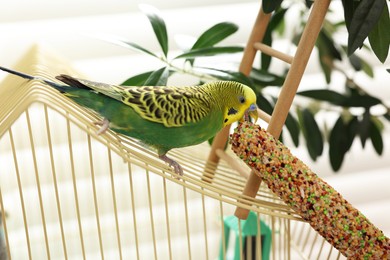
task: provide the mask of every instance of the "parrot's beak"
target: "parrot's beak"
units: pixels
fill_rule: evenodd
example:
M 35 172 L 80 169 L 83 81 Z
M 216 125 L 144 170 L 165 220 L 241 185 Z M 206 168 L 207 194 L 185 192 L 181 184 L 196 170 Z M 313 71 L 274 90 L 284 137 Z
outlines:
M 251 104 L 250 106 L 245 113 L 244 118 L 245 121 L 249 121 L 250 123 L 251 119 L 255 120 L 253 122 L 255 123 L 257 121 L 258 117 L 257 105 L 255 104 Z
M 258 112 L 257 108 L 258 109 L 256 104 L 252 104 L 248 110 L 248 113 L 251 119 L 252 118 L 254 120 L 253 123 L 256 123 L 258 119 Z

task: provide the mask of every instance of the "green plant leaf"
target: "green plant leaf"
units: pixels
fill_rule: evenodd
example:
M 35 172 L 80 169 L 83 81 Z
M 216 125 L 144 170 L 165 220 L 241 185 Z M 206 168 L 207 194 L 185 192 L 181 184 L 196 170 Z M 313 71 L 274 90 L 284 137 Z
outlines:
M 229 54 L 241 52 L 243 51 L 243 47 L 235 46 L 227 46 L 225 47 L 209 47 L 193 50 L 188 51 L 174 58 L 174 59 L 189 58 L 203 57 L 212 56 L 220 54 Z
M 323 139 L 322 134 L 315 119 L 313 114 L 306 108 L 302 110 L 297 110 L 298 119 L 301 126 L 302 131 L 306 141 L 306 145 L 310 156 L 314 161 L 322 154 L 323 150 Z
M 390 43 L 390 32 L 389 34 L 390 23 L 389 12 L 387 4 L 385 4 L 381 15 L 378 21 L 374 26 L 368 36 L 371 47 L 373 51 L 379 60 L 384 63 L 388 55 Z M 375 0 L 378 1 L 380 0 Z
M 213 46 L 226 38 L 237 31 L 238 30 L 238 26 L 236 24 L 228 22 L 223 22 L 215 25 L 210 28 L 203 33 L 201 35 L 194 44 L 191 49 L 192 50 L 200 49 Z M 192 65 L 194 61 L 194 59 L 187 59 L 191 64 Z
M 365 146 L 366 140 L 367 140 L 370 134 L 371 122 L 370 116 L 371 118 L 371 116 L 368 109 L 364 112 L 362 120 L 359 123 L 359 133 L 361 142 L 363 149 Z
M 166 86 L 169 74 L 169 69 L 168 67 L 164 67 L 160 69 L 155 71 L 152 73 L 150 75 L 144 83 L 145 86 Z
M 360 3 L 360 1 L 350 0 L 342 0 L 343 7 L 344 11 L 344 18 L 347 30 L 349 32 L 352 19 L 354 13 L 356 9 Z
M 356 71 L 360 71 L 362 68 L 362 64 L 361 60 L 357 55 L 353 54 L 351 54 L 348 58 L 349 61 L 352 66 Z
M 290 134 L 292 140 L 295 146 L 298 147 L 299 143 L 299 138 L 300 130 L 298 121 L 293 117 L 291 113 L 288 113 L 288 115 L 286 119 L 285 124 Z
M 316 45 L 318 49 L 318 52 L 320 64 L 325 76 L 326 82 L 330 83 L 331 78 L 331 74 L 334 60 L 337 59 L 337 60 L 341 60 L 341 55 L 340 53 L 335 46 L 333 41 L 331 37 L 330 38 L 323 28 L 322 29 L 319 34 L 317 41 L 316 40 Z
M 241 72 L 225 70 L 217 69 L 213 68 L 197 67 L 195 68 L 199 70 L 219 79 L 239 82 L 248 86 L 253 86 L 253 84 L 252 80 L 242 73 Z
M 357 117 L 355 116 L 353 116 L 351 120 L 348 122 L 347 127 L 347 133 L 348 137 L 347 142 L 347 149 L 348 151 L 351 147 L 355 138 L 359 131 L 359 122 Z
M 279 139 L 278 140 L 282 143 L 284 143 L 283 138 L 283 128 L 280 135 L 279 134 Z
M 274 104 L 273 104 L 267 99 L 262 95 L 263 94 L 259 92 L 255 94 L 257 98 L 256 101 L 258 107 L 262 110 L 270 115 L 272 114 L 273 110 L 273 108 Z
M 328 31 L 324 29 L 322 31 L 321 29 L 319 36 L 327 48 L 327 54 L 333 58 L 333 59 L 342 60 L 342 58 L 340 52 L 336 47 L 335 43 L 333 40 L 331 34 L 330 36 Z
M 284 16 L 287 10 L 287 9 L 283 8 L 279 8 L 279 9 L 275 11 L 270 20 L 263 38 L 262 43 L 267 44 L 265 45 L 271 46 L 272 44 L 272 32 L 274 32 L 280 25 L 280 24 L 284 23 Z M 272 59 L 272 57 L 262 52 L 261 53 L 261 69 L 266 70 L 268 70 L 269 67 Z
M 282 86 L 285 80 L 285 78 L 272 73 L 266 70 L 262 69 L 260 69 L 252 68 L 250 75 L 250 77 L 254 82 L 254 83 L 258 84 L 262 86 Z
M 371 120 L 370 133 L 370 138 L 374 148 L 378 155 L 382 155 L 383 151 L 383 140 L 380 129 L 379 128 L 377 124 Z
M 345 154 L 348 150 L 348 128 L 345 124 L 343 119 L 342 116 L 340 116 L 331 130 L 329 138 L 329 157 L 332 168 L 334 171 L 338 171 L 340 168 L 344 159 Z
M 370 64 L 369 64 L 363 59 L 361 59 L 362 69 L 366 74 L 367 75 L 372 78 L 374 77 L 374 72 Z
M 348 56 L 355 52 L 356 49 L 361 47 L 364 41 L 381 16 L 383 9 L 386 4 L 386 0 L 361 0 L 354 13 L 353 14 L 350 24 L 348 42 Z
M 319 58 L 321 68 L 324 74 L 325 79 L 327 84 L 329 84 L 331 80 L 331 74 L 332 70 L 330 65 L 325 61 L 328 60 L 330 61 L 329 56 L 321 55 L 320 53 L 320 60 Z M 321 51 L 318 52 L 321 53 Z M 333 61 L 330 62 L 333 63 Z
M 305 4 L 308 9 L 310 9 L 312 5 L 314 2 L 313 0 L 305 0 Z
M 264 12 L 266 13 L 270 13 L 276 10 L 280 5 L 283 0 L 263 0 L 262 3 L 262 7 Z
M 325 89 L 320 89 L 318 90 L 310 90 L 298 92 L 297 94 L 303 96 L 311 98 L 322 101 L 326 101 L 336 105 L 343 106 L 346 101 L 346 97 L 339 93 L 331 90 Z
M 197 40 L 192 47 L 191 50 L 203 48 L 207 47 L 211 47 L 223 40 L 234 33 L 238 30 L 238 26 L 235 24 L 228 22 L 223 22 L 215 25 L 210 28 L 203 33 Z
M 159 58 L 157 55 L 141 46 L 135 43 L 124 40 L 114 37 L 108 38 L 104 38 L 100 37 L 102 40 L 127 48 L 150 55 L 154 57 Z
M 144 84 L 146 81 L 154 71 L 147 71 L 149 72 L 142 73 L 129 78 L 127 80 L 120 84 L 120 85 L 127 86 L 144 86 Z
M 137 50 L 143 52 L 147 54 L 155 57 L 158 58 L 158 56 L 152 52 L 135 43 L 129 42 L 122 42 L 125 44 L 129 47 L 135 50 Z
M 387 72 L 390 73 L 390 69 L 386 69 Z
M 350 150 L 354 140 L 359 131 L 359 122 L 357 116 L 352 116 L 346 123 L 343 115 L 341 115 L 331 130 L 329 137 L 329 155 L 331 163 L 333 170 L 337 171 L 341 166 L 345 153 Z
M 159 14 L 159 10 L 154 7 L 150 5 L 144 4 L 140 4 L 139 7 L 143 13 L 145 13 L 149 20 L 152 26 L 154 32 L 157 38 L 162 50 L 165 57 L 167 57 L 168 51 L 168 38 L 167 31 L 165 23 L 163 19 Z
M 263 52 L 260 52 L 261 69 L 266 70 L 268 70 L 271 63 L 272 57 L 269 55 Z M 268 26 L 267 29 L 264 35 L 262 43 L 268 46 L 272 46 L 272 40 L 273 42 L 272 36 L 272 32 L 270 28 Z
M 375 105 L 381 104 L 382 102 L 381 100 L 375 97 L 369 95 L 365 93 L 361 93 L 357 90 L 352 88 L 349 88 L 350 93 L 349 94 L 346 98 L 345 103 L 344 101 L 343 106 L 348 107 L 361 107 L 368 108 Z

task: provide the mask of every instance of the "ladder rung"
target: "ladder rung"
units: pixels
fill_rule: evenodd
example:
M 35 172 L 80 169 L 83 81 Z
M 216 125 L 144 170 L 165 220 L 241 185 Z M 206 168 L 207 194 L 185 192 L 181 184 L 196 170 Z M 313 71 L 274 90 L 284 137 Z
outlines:
M 268 123 L 269 123 L 271 119 L 271 115 L 270 115 L 262 110 L 258 108 L 257 110 L 259 118 L 263 120 Z
M 276 50 L 269 46 L 259 42 L 255 42 L 257 43 L 254 43 L 254 48 L 273 57 L 274 57 L 286 62 L 287 63 L 291 64 L 293 60 L 293 56 L 291 56 Z

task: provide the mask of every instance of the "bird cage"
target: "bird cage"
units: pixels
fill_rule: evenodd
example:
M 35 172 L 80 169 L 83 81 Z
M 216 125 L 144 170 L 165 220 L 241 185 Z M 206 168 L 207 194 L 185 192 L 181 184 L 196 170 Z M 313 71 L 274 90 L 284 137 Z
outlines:
M 251 170 L 228 150 L 223 150 L 230 129 L 226 126 L 214 139 L 212 146 L 205 144 L 174 150 L 169 153 L 184 169 L 184 176 L 178 179 L 171 169 L 152 152 L 134 139 L 109 131 L 98 136 L 94 123 L 100 119 L 93 111 L 81 107 L 52 88 L 37 80 L 27 80 L 8 75 L 0 86 L 0 203 L 1 207 L 0 230 L 0 259 L 233 259 L 345 259 L 343 255 L 359 255 L 364 251 L 367 256 L 377 249 L 380 256 L 389 258 L 390 240 L 327 184 L 311 173 L 316 182 L 305 182 L 306 188 L 319 187 L 328 196 L 318 196 L 316 202 L 334 201 L 343 211 L 340 218 L 328 218 L 330 206 L 309 211 L 296 206 L 300 204 L 305 207 L 312 197 L 306 196 L 305 190 L 286 177 L 280 183 L 290 185 L 282 191 L 259 174 L 264 163 L 251 164 Z M 259 117 L 268 123 L 268 138 L 261 143 L 273 142 L 290 158 L 288 149 L 273 138 L 278 137 L 309 58 L 331 0 L 315 1 L 295 54 L 296 59 L 261 43 L 271 14 L 266 14 L 261 8 L 250 36 L 239 69 L 245 76 L 250 73 L 255 54 L 258 50 L 292 64 L 271 117 L 259 110 Z M 59 74 L 79 75 L 63 58 L 35 45 L 15 67 L 16 70 L 50 79 Z M 292 162 L 301 170 L 307 167 L 295 157 Z M 251 141 L 245 138 L 244 150 L 250 152 Z M 275 196 L 262 181 L 268 182 L 269 187 L 283 199 Z M 300 203 L 290 203 L 293 199 L 299 198 Z M 336 229 L 341 236 L 333 236 Z M 315 222 L 318 217 L 326 222 Z M 328 240 L 341 251 L 335 250 Z M 304 173 L 298 177 L 309 177 Z M 278 171 L 283 172 L 284 165 Z M 333 232 L 327 227 L 333 226 Z M 284 202 L 294 207 L 295 211 Z
M 95 134 L 97 129 L 93 122 L 99 120 L 95 113 L 79 106 L 50 87 L 38 81 L 29 81 L 10 75 L 0 84 L 0 199 L 2 219 L 2 259 L 210 259 L 336 259 L 344 257 L 315 232 L 288 206 L 262 185 L 254 198 L 242 195 L 246 182 L 245 172 L 250 170 L 242 163 L 229 156 L 230 152 L 219 151 L 221 158 L 230 157 L 218 164 L 206 163 L 210 147 L 206 144 L 174 150 L 169 153 L 184 167 L 184 176 L 180 179 L 175 178 L 170 167 L 160 160 L 154 152 L 147 149 L 135 140 L 110 131 L 102 135 Z M 64 59 L 45 49 L 34 46 L 14 68 L 20 71 L 49 78 L 61 73 L 78 75 Z M 250 210 L 250 219 L 239 221 L 233 214 L 236 207 Z

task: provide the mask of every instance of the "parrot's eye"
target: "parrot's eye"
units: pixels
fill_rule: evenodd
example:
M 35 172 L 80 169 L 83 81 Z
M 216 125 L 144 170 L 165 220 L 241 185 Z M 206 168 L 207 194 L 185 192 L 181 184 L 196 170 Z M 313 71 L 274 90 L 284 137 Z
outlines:
M 239 101 L 241 104 L 245 103 L 245 98 L 242 96 L 239 97 Z

